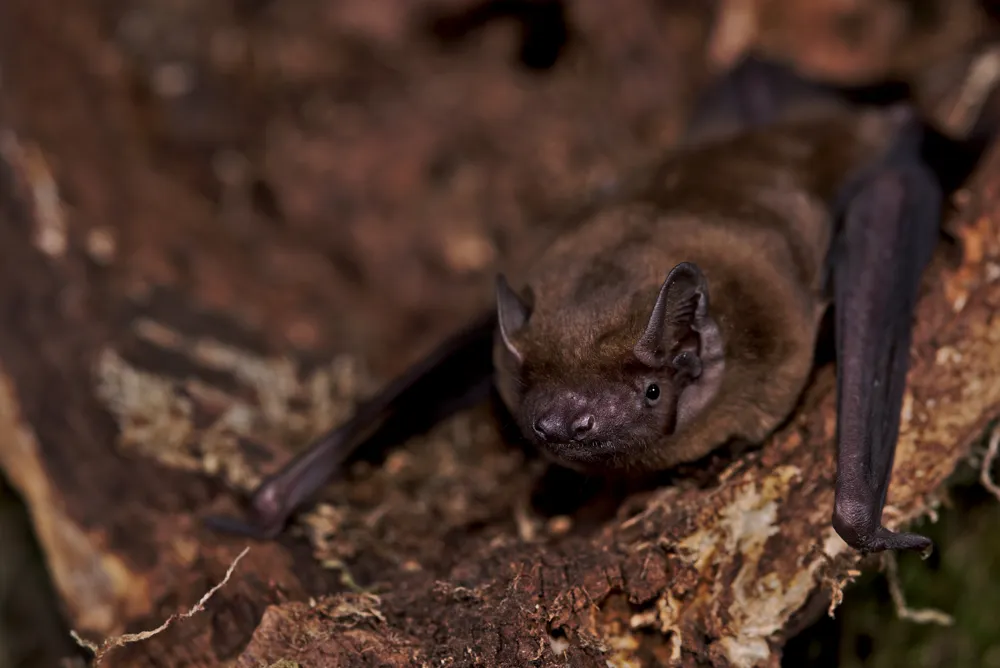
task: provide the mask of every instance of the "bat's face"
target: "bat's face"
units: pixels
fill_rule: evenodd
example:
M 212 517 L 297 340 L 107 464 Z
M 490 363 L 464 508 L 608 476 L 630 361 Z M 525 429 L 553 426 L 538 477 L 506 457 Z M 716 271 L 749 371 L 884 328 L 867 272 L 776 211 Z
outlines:
M 582 378 L 570 375 L 538 384 L 531 383 L 530 376 L 522 382 L 522 392 L 514 412 L 521 431 L 537 445 L 568 464 L 601 464 L 626 463 L 633 456 L 675 432 L 678 394 L 674 380 L 662 371 L 638 368 L 634 370 L 609 371 Z
M 564 463 L 626 468 L 698 417 L 719 390 L 724 366 L 723 346 L 717 325 L 708 314 L 707 283 L 696 265 L 684 263 L 672 270 L 657 295 L 645 329 L 638 335 L 627 321 L 621 324 L 622 330 L 590 332 L 576 340 L 573 334 L 542 320 L 555 317 L 551 312 L 533 313 L 528 303 L 513 292 L 502 277 L 498 284 L 498 332 L 494 354 L 496 387 L 525 436 Z

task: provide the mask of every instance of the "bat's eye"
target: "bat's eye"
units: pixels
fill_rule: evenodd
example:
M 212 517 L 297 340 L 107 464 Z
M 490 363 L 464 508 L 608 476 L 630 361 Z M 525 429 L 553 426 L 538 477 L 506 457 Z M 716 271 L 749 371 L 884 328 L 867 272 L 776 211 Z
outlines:
M 650 404 L 656 403 L 660 396 L 660 388 L 656 383 L 652 383 L 647 386 L 645 393 L 645 397 Z

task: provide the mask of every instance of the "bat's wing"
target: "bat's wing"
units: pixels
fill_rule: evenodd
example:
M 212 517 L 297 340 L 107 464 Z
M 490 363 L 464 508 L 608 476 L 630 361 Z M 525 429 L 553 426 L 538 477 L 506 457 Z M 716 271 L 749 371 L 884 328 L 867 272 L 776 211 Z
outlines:
M 921 160 L 920 149 L 923 131 L 912 116 L 905 124 L 893 149 L 877 164 L 858 175 L 843 191 L 841 224 L 831 257 L 834 299 L 837 364 L 838 445 L 837 478 L 833 526 L 849 545 L 865 553 L 893 549 L 925 550 L 932 545 L 928 538 L 913 533 L 894 533 L 882 526 L 881 519 L 895 453 L 908 365 L 915 304 L 922 275 L 938 239 L 943 195 L 937 178 Z
M 893 463 L 906 378 L 914 307 L 921 277 L 938 239 L 942 204 L 942 186 L 938 176 L 930 170 L 923 157 L 929 139 L 935 139 L 910 110 L 900 105 L 885 113 L 898 114 L 897 132 L 889 150 L 878 162 L 849 175 L 834 207 L 839 223 L 828 265 L 834 296 L 838 366 L 838 456 L 834 528 L 850 545 L 866 553 L 897 548 L 924 549 L 930 546 L 929 539 L 915 534 L 893 533 L 882 526 L 881 518 Z M 802 79 L 787 67 L 751 56 L 746 58 L 704 94 L 685 138 L 691 143 L 773 123 L 813 109 L 828 109 L 845 104 L 844 92 Z
M 771 124 L 816 109 L 845 108 L 846 101 L 842 92 L 830 86 L 802 78 L 789 66 L 749 54 L 699 95 L 681 143 L 693 144 L 725 137 Z
M 438 419 L 488 396 L 492 374 L 491 351 L 496 321 L 495 311 L 491 310 L 466 328 L 451 337 L 361 405 L 347 422 L 321 436 L 279 470 L 265 479 L 254 492 L 249 503 L 250 521 L 214 516 L 206 518 L 206 523 L 215 530 L 260 538 L 272 538 L 281 532 L 290 516 L 331 479 L 360 447 L 376 440 L 392 442 L 426 427 Z

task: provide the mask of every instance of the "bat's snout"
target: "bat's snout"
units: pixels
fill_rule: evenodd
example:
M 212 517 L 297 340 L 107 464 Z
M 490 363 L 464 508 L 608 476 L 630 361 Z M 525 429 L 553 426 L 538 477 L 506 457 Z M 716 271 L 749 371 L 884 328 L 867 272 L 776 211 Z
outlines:
M 592 413 L 585 410 L 568 413 L 564 411 L 554 410 L 546 413 L 535 420 L 533 424 L 533 431 L 538 438 L 547 443 L 555 443 L 578 442 L 586 440 L 587 436 L 594 431 L 596 424 L 596 418 Z

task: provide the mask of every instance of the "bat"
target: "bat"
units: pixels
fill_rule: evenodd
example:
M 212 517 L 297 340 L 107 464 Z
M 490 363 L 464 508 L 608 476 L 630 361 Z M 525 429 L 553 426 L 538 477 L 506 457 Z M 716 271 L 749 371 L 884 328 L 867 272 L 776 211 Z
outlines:
M 955 175 L 935 168 L 931 149 L 947 144 L 905 99 L 877 105 L 854 102 L 846 93 L 798 78 L 790 69 L 750 56 L 720 79 L 702 98 L 684 140 L 612 199 L 560 231 L 516 280 L 498 274 L 495 306 L 365 402 L 347 422 L 325 434 L 261 484 L 250 499 L 248 520 L 208 517 L 213 528 L 261 538 L 275 538 L 293 514 L 374 434 L 398 428 L 419 416 L 440 416 L 483 397 L 492 385 L 523 436 L 554 460 L 578 470 L 625 473 L 657 471 L 697 460 L 732 439 L 759 444 L 793 412 L 811 372 L 822 318 L 833 308 L 837 374 L 837 473 L 831 525 L 848 544 L 862 552 L 930 549 L 931 541 L 920 534 L 889 531 L 881 522 L 897 440 L 915 307 L 921 278 L 939 238 L 945 195 Z M 458 399 L 442 395 L 443 377 Z

